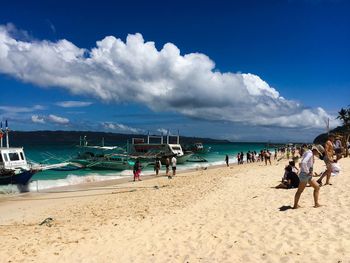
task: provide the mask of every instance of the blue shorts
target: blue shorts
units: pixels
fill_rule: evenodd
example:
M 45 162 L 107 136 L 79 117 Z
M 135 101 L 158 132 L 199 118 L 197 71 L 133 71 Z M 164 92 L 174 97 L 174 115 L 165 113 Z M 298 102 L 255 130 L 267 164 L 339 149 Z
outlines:
M 302 172 L 300 172 L 299 177 L 300 182 L 305 182 L 303 183 L 308 182 L 312 179 L 312 176 L 306 173 Z

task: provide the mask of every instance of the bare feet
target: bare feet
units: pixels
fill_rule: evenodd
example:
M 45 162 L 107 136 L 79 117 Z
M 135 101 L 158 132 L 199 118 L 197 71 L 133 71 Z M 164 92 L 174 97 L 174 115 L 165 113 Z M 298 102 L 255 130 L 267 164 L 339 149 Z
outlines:
M 317 204 L 315 204 L 314 208 L 317 208 L 322 206 L 323 205 Z
M 294 205 L 293 209 L 297 209 L 302 207 L 299 205 L 295 206 Z

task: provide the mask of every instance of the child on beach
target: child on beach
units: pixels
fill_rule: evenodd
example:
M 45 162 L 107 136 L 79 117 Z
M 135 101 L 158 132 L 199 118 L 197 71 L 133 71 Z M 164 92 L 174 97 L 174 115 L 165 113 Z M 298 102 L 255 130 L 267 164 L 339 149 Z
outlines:
M 225 160 L 225 162 L 228 168 L 229 166 L 229 157 L 226 153 Z

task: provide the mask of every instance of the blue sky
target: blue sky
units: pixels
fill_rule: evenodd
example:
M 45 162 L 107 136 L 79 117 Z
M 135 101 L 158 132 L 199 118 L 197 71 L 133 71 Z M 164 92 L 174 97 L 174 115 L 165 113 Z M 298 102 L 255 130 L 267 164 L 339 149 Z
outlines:
M 71 1 L 9 1 L 2 4 L 0 16 L 0 84 L 2 94 L 0 98 L 0 116 L 2 120 L 9 119 L 14 130 L 26 130 L 60 129 L 69 130 L 99 130 L 128 133 L 159 132 L 169 129 L 175 133 L 179 128 L 182 135 L 230 139 L 238 141 L 264 141 L 271 140 L 284 141 L 311 140 L 319 133 L 324 131 L 324 120 L 329 117 L 333 126 L 338 124 L 333 119 L 340 108 L 349 105 L 350 91 L 350 5 L 348 1 L 297 0 L 281 1 L 173 1 L 161 3 L 157 1 L 97 2 Z

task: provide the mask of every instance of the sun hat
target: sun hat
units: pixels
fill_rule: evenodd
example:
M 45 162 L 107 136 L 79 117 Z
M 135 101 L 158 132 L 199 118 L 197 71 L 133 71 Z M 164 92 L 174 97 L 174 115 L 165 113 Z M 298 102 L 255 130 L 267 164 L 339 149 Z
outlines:
M 321 145 L 315 145 L 315 146 L 312 146 L 312 150 L 314 150 L 317 151 L 319 154 L 322 155 L 322 154 L 324 151 L 323 147 Z M 321 146 L 321 147 L 318 146 Z M 323 152 L 322 149 L 323 149 Z M 322 147 L 322 149 L 321 148 Z

